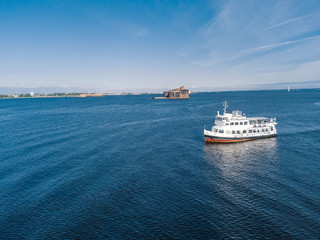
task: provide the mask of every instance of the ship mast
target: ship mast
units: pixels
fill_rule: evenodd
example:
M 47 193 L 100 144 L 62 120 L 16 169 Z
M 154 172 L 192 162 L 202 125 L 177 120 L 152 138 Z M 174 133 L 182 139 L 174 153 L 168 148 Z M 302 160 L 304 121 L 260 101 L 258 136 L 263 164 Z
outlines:
M 223 104 L 224 108 L 224 115 L 226 112 L 226 110 L 228 106 L 227 102 L 226 100 Z

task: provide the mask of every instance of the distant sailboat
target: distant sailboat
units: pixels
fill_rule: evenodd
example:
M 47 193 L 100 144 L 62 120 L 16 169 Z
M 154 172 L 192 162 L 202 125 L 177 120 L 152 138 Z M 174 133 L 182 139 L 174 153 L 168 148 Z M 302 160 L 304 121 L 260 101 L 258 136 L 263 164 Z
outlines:
M 290 92 L 290 86 L 288 86 L 288 92 Z

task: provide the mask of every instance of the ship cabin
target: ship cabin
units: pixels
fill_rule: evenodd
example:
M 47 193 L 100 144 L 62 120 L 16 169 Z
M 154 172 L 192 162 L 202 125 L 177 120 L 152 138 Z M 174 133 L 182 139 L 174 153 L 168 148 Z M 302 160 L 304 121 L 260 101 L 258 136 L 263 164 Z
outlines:
M 220 115 L 218 110 L 218 113 L 215 119 L 215 125 L 220 126 L 225 126 L 250 125 L 254 126 L 255 125 L 264 125 L 272 122 L 272 119 L 270 119 L 263 117 L 252 117 L 248 118 L 240 111 L 233 111 L 232 114 L 228 113 L 224 113 L 223 115 Z
M 247 118 L 241 111 L 233 111 L 231 115 L 231 113 L 225 113 L 225 111 L 223 115 L 220 115 L 218 110 L 218 113 L 215 119 L 215 126 L 212 127 L 212 132 L 219 133 L 234 134 L 238 135 L 239 134 L 263 133 L 272 132 L 274 129 L 271 123 L 274 123 L 275 119 L 271 119 L 263 117 L 251 117 Z

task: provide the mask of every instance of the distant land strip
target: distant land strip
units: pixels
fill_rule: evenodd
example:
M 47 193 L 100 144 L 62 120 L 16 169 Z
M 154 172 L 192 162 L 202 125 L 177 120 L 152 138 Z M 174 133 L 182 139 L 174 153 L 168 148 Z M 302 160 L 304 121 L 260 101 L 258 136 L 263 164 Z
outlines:
M 54 98 L 73 97 L 77 97 L 81 98 L 86 97 L 98 97 L 109 96 L 128 95 L 138 95 L 151 94 L 149 93 L 63 93 L 43 94 L 34 94 L 32 91 L 31 93 L 25 94 L 0 94 L 0 99 L 11 99 L 30 98 Z

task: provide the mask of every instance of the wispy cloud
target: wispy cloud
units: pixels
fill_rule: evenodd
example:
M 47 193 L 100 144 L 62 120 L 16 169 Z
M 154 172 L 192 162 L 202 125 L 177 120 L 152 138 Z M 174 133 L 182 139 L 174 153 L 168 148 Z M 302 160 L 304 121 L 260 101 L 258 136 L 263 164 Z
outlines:
M 243 50 L 239 51 L 236 52 L 235 55 L 227 57 L 221 57 L 219 61 L 206 60 L 198 61 L 191 62 L 190 65 L 195 65 L 199 66 L 206 67 L 212 66 L 219 63 L 227 63 L 231 61 L 236 61 L 234 60 L 240 59 L 251 54 L 267 51 L 284 46 L 288 45 L 292 45 L 303 42 L 315 39 L 320 39 L 320 36 L 315 36 L 313 37 L 309 37 L 297 40 L 291 41 L 287 41 L 279 43 L 271 44 Z M 230 66 L 232 70 L 233 69 L 237 69 L 240 67 L 238 66 Z M 241 66 L 245 66 L 245 64 L 243 63 L 239 65 Z
M 189 65 L 192 65 L 205 66 L 205 67 L 214 65 L 216 63 L 209 61 L 211 62 L 200 61 L 196 61 L 194 62 L 193 62 Z
M 295 18 L 289 19 L 279 23 L 273 25 L 262 30 L 262 31 L 266 31 L 279 27 L 286 25 L 290 23 L 296 22 L 304 19 L 312 15 L 310 14 L 307 15 Z
M 291 45 L 293 44 L 302 42 L 314 39 L 320 38 L 320 36 L 317 36 L 313 37 L 309 37 L 293 41 L 287 41 L 279 43 L 272 44 L 258 47 L 244 50 L 242 50 L 242 52 L 247 53 L 252 53 L 257 52 L 270 50 L 275 48 L 287 45 Z
M 142 37 L 147 36 L 149 32 L 147 28 L 132 21 L 127 21 L 129 20 L 122 19 L 115 17 L 109 17 L 104 14 L 103 14 L 96 10 L 84 10 L 86 15 L 98 22 L 100 24 L 119 33 L 126 35 L 128 35 L 134 37 Z

